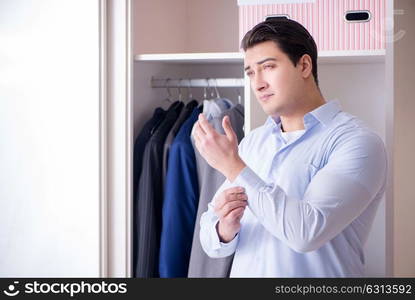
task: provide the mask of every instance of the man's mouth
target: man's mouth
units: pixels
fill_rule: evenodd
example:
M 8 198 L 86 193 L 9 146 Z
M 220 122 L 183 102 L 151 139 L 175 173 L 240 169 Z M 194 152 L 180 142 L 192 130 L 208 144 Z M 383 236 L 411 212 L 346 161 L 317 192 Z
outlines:
M 258 98 L 262 101 L 267 101 L 270 97 L 274 95 L 275 94 L 269 93 L 267 94 L 262 95 Z

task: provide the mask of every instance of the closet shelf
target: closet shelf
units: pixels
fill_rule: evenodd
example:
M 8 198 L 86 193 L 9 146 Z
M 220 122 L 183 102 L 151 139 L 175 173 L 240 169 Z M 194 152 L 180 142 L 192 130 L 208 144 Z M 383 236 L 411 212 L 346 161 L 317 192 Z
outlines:
M 195 64 L 218 63 L 230 63 L 243 64 L 244 53 L 240 52 L 225 52 L 223 53 L 182 53 L 160 54 L 140 54 L 135 56 L 135 61 L 146 62 L 158 62 L 174 64 Z M 385 50 L 361 50 L 363 51 L 355 50 L 353 51 L 321 51 L 319 54 L 319 64 L 334 64 L 338 63 L 342 64 L 353 63 L 382 63 L 385 59 Z
M 243 63 L 243 52 L 225 52 L 223 53 L 184 53 L 162 54 L 141 54 L 135 56 L 135 61 L 163 62 L 168 63 L 202 63 Z

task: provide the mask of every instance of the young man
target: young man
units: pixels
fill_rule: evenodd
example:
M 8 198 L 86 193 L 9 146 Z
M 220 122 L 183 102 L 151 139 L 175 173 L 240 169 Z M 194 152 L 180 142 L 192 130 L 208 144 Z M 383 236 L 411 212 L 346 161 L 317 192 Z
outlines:
M 228 119 L 222 119 L 226 135 L 218 134 L 201 114 L 194 133 L 197 148 L 210 165 L 220 171 L 227 179 L 218 191 L 201 219 L 200 241 L 204 250 L 210 257 L 225 257 L 235 253 L 230 277 L 364 277 L 364 256 L 363 251 L 376 211 L 385 189 L 387 167 L 386 154 L 382 140 L 355 117 L 342 111 L 337 100 L 326 102 L 318 88 L 317 63 L 317 49 L 314 40 L 305 28 L 293 20 L 279 20 L 260 23 L 247 33 L 242 42 L 245 53 L 245 69 L 260 105 L 269 117 L 264 125 L 250 132 L 241 142 L 238 149 L 237 141 Z

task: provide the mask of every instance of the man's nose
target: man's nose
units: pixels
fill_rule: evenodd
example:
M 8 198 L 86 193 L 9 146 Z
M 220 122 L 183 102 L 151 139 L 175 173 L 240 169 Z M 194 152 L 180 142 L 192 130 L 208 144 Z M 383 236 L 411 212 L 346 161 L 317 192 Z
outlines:
M 267 88 L 267 83 L 262 76 L 258 75 L 260 76 L 255 76 L 254 82 L 254 86 L 256 91 L 261 91 Z

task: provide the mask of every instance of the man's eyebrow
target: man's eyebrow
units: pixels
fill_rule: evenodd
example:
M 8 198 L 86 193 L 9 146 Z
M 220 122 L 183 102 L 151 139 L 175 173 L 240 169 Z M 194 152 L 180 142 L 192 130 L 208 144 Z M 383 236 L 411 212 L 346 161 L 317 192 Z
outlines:
M 268 61 L 277 61 L 277 59 L 275 58 L 266 58 L 256 63 L 258 65 L 262 64 Z M 246 70 L 250 69 L 250 66 L 248 66 L 244 68 L 244 71 L 248 71 Z

